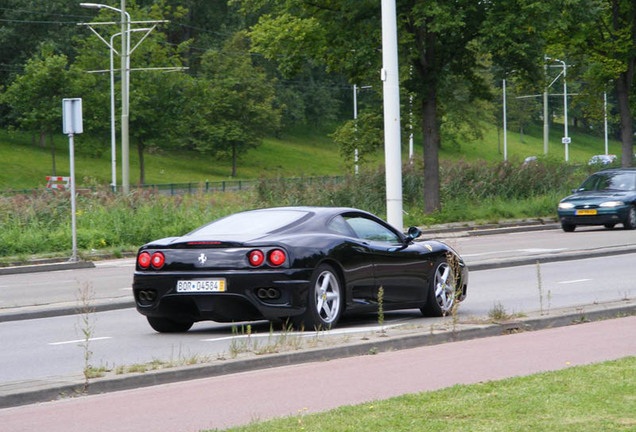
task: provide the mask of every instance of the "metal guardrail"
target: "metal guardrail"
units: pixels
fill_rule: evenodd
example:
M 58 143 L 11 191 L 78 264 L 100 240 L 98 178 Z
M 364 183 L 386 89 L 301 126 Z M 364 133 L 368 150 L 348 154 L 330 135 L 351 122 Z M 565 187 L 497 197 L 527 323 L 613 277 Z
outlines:
M 222 192 L 227 192 L 247 190 L 255 186 L 263 181 L 298 183 L 303 182 L 309 185 L 316 184 L 340 184 L 344 182 L 345 176 L 322 176 L 318 177 L 301 177 L 285 178 L 266 180 L 235 180 L 215 181 L 176 183 L 148 184 L 140 185 L 131 185 L 131 189 L 146 190 L 153 190 L 166 195 L 177 195 L 197 193 Z M 0 194 L 27 194 L 42 191 L 51 191 L 51 189 L 43 188 L 38 189 L 4 190 Z M 107 186 L 99 187 L 95 186 L 87 187 L 78 186 L 77 191 L 95 191 L 109 189 Z

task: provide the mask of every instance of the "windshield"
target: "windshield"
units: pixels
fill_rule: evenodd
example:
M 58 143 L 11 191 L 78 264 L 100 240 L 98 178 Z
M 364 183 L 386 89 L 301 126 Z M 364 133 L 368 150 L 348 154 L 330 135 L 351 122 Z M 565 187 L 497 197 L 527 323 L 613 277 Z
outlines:
M 594 174 L 584 181 L 579 190 L 582 191 L 601 191 L 606 190 L 629 191 L 636 190 L 636 172 L 604 172 Z
M 284 227 L 305 217 L 309 213 L 305 211 L 287 210 L 275 210 L 261 211 L 257 210 L 248 212 L 239 213 L 220 219 L 202 227 L 188 234 L 188 236 L 211 236 L 241 234 L 265 234 L 270 233 Z

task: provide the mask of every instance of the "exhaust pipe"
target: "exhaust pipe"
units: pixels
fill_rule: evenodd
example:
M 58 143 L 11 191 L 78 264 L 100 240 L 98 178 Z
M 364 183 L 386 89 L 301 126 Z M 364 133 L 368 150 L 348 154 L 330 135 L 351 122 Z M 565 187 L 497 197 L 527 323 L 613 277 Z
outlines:
M 143 301 L 153 302 L 156 298 L 156 292 L 152 290 L 142 290 L 144 291 L 140 291 L 138 295 L 140 300 Z
M 264 300 L 273 300 L 277 299 L 281 297 L 281 293 L 278 289 L 274 288 L 259 288 L 256 293 L 259 299 Z

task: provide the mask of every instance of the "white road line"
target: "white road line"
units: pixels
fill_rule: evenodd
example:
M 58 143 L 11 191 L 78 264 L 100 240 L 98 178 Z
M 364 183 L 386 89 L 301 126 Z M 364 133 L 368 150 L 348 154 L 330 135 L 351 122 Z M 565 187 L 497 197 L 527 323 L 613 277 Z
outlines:
M 470 254 L 462 253 L 461 256 L 464 257 L 474 257 L 490 255 L 502 254 L 519 253 L 519 252 L 532 254 L 549 253 L 553 253 L 560 252 L 568 250 L 567 248 L 558 248 L 554 249 L 540 248 L 528 248 L 526 249 L 520 249 L 502 250 L 492 251 L 477 253 Z
M 56 342 L 48 343 L 48 345 L 53 346 L 69 344 L 76 344 L 86 342 L 86 340 L 85 339 L 82 339 L 78 340 L 74 340 L 68 341 Z M 99 337 L 95 338 L 91 338 L 87 341 L 90 342 L 102 340 L 112 339 L 112 337 Z
M 361 327 L 345 329 L 341 329 L 313 332 L 296 332 L 284 333 L 278 332 L 272 333 L 252 334 L 248 335 L 244 334 L 238 334 L 230 336 L 216 338 L 202 339 L 201 342 L 216 342 L 235 339 L 258 338 L 260 339 L 265 338 L 273 338 L 287 336 L 298 336 L 304 338 L 313 338 L 323 336 L 331 336 L 354 333 L 372 332 L 399 326 L 400 324 L 392 324 L 394 325 L 377 326 Z
M 593 279 L 579 279 L 577 280 L 561 281 L 557 283 L 561 284 L 571 284 L 583 282 L 590 281 Z

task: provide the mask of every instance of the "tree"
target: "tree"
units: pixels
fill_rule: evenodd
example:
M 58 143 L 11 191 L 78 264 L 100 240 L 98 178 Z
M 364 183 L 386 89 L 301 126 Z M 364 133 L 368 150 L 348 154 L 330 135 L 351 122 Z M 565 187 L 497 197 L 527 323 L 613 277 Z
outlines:
M 559 45 L 570 51 L 570 55 L 580 63 L 589 65 L 585 70 L 584 76 L 599 96 L 608 87 L 614 87 L 620 119 L 620 131 L 622 145 L 621 166 L 628 167 L 632 165 L 634 154 L 633 142 L 634 94 L 634 75 L 636 68 L 636 4 L 631 0 L 579 0 L 561 13 L 561 25 L 555 33 L 555 41 L 563 41 Z
M 460 80 L 467 93 L 463 95 L 468 101 L 489 97 L 486 86 L 478 73 L 478 55 L 483 48 L 494 53 L 493 60 L 504 65 L 506 69 L 533 69 L 527 75 L 537 77 L 542 55 L 540 34 L 534 21 L 546 10 L 545 2 L 525 0 L 493 3 L 470 0 L 445 1 L 439 0 L 405 0 L 398 2 L 398 30 L 401 65 L 401 81 L 408 92 L 414 95 L 414 113 L 419 116 L 424 148 L 424 210 L 429 213 L 440 209 L 438 150 L 441 144 L 440 125 L 444 118 L 444 109 L 451 109 L 457 82 L 452 80 Z M 256 51 L 277 62 L 284 73 L 291 74 L 301 69 L 305 63 L 325 64 L 328 70 L 342 72 L 353 82 L 377 82 L 381 65 L 381 45 L 380 4 L 376 1 L 321 0 L 309 2 L 298 0 L 281 0 L 270 2 L 265 6 L 259 0 L 238 0 L 247 12 L 261 11 L 263 15 L 250 33 Z M 498 20 L 501 9 L 511 16 L 505 20 Z
M 74 97 L 74 78 L 77 74 L 69 69 L 66 56 L 61 54 L 54 54 L 51 46 L 47 44 L 42 44 L 40 53 L 28 60 L 24 69 L 24 73 L 16 77 L 0 97 L 0 102 L 6 104 L 11 116 L 18 127 L 38 133 L 40 137 L 40 145 L 44 147 L 45 137 L 49 136 L 52 158 L 52 169 L 54 176 L 56 171 L 55 156 L 55 147 L 53 141 L 53 132 L 60 130 L 62 123 L 62 99 L 66 97 Z
M 40 47 L 44 42 L 57 54 L 63 54 L 72 60 L 73 46 L 69 42 L 73 36 L 83 31 L 76 24 L 81 18 L 78 14 L 78 3 L 61 0 L 34 1 L 29 0 L 3 0 L 0 9 L 0 66 L 0 84 L 12 81 L 14 77 L 22 72 L 22 66 L 40 52 Z
M 269 132 L 275 132 L 280 122 L 280 111 L 274 107 L 274 86 L 267 79 L 264 72 L 253 65 L 248 48 L 248 41 L 242 33 L 238 33 L 235 37 L 227 42 L 222 51 L 208 51 L 202 58 L 200 77 L 195 81 L 191 81 L 183 102 L 184 118 L 182 137 L 185 145 L 206 154 L 230 158 L 232 162 L 232 177 L 236 176 L 237 161 L 240 155 L 261 144 L 263 137 Z

